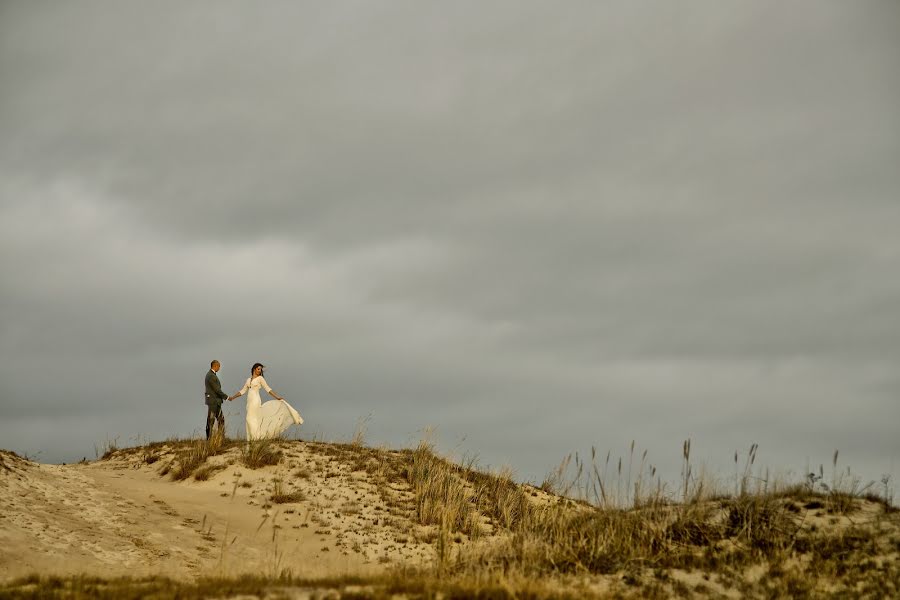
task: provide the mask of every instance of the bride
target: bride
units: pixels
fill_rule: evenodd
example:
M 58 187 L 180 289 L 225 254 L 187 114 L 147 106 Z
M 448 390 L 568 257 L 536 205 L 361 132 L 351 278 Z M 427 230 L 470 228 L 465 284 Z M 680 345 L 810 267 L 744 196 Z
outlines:
M 280 435 L 292 424 L 302 424 L 303 420 L 299 413 L 280 396 L 274 392 L 263 377 L 264 367 L 261 363 L 255 363 L 251 369 L 251 377 L 247 379 L 242 389 L 227 399 L 230 401 L 247 393 L 246 428 L 246 437 L 247 441 L 275 437 Z M 265 389 L 276 400 L 261 403 L 259 388 Z

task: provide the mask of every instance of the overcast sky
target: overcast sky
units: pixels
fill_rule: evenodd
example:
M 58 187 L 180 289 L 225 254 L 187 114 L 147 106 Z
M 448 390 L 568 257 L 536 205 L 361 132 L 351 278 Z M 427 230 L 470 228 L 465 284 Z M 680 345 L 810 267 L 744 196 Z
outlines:
M 798 473 L 841 452 L 841 465 L 871 480 L 900 466 L 900 2 L 358 2 L 1 2 L 0 24 L 0 446 L 51 462 L 93 458 L 95 445 L 117 437 L 120 445 L 202 432 L 205 415 L 201 383 L 212 357 L 222 361 L 220 376 L 228 393 L 240 387 L 255 360 L 267 364 L 267 381 L 305 415 L 301 437 L 345 440 L 368 414 L 368 443 L 406 446 L 432 425 L 442 451 L 479 456 L 483 466 L 511 465 L 522 479 L 540 480 L 570 451 L 624 454 L 631 440 L 675 480 L 684 439 L 692 438 L 694 459 L 727 470 L 734 453 L 759 442 L 759 462 Z M 243 433 L 241 403 L 227 404 L 229 428 Z

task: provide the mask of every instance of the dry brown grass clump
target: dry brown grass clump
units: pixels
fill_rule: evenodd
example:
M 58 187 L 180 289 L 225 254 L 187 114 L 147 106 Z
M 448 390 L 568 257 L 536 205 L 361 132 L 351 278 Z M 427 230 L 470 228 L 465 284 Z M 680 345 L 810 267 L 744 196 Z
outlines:
M 406 477 L 414 492 L 416 505 L 416 517 L 419 523 L 427 525 L 436 524 L 455 532 L 475 533 L 478 529 L 478 518 L 473 490 L 458 473 L 459 468 L 445 460 L 436 456 L 430 446 L 423 441 L 412 454 L 410 463 L 406 471 Z
M 27 457 L 23 457 L 12 451 L 4 450 L 0 450 L 0 467 L 3 473 L 14 473 L 29 466 L 30 462 Z
M 301 502 L 305 499 L 305 495 L 299 490 L 287 491 L 284 487 L 283 481 L 279 479 L 275 479 L 273 483 L 273 489 L 270 501 L 274 504 L 280 504 Z
M 227 440 L 221 433 L 216 432 L 209 440 L 201 439 L 192 440 L 185 448 L 178 450 L 172 463 L 163 469 L 159 474 L 163 475 L 170 471 L 173 480 L 180 481 L 188 478 L 202 465 L 206 462 L 209 457 L 217 455 L 236 444 L 233 440 Z M 199 480 L 208 479 L 211 474 L 215 472 L 216 468 L 210 468 L 200 475 Z
M 248 441 L 242 446 L 241 453 L 241 461 L 244 466 L 251 469 L 255 469 L 267 466 L 279 465 L 284 455 L 277 449 L 278 440 L 270 439 L 262 439 Z
M 404 457 L 406 461 L 402 471 L 415 496 L 415 515 L 419 523 L 426 525 L 438 525 L 448 533 L 460 532 L 477 539 L 483 532 L 485 521 L 497 529 L 513 530 L 531 516 L 532 507 L 523 488 L 514 482 L 508 470 L 497 474 L 482 473 L 470 465 L 458 465 L 436 455 L 430 443 L 422 442 L 414 450 Z
M 895 597 L 900 591 L 900 521 L 895 513 L 880 507 L 859 525 L 812 526 L 804 509 L 794 512 L 794 499 L 753 494 L 742 497 L 680 505 L 662 503 L 638 509 L 608 509 L 559 503 L 529 510 L 516 529 L 487 544 L 448 548 L 440 535 L 436 543 L 437 573 L 451 579 L 519 577 L 534 580 L 576 576 L 601 576 L 621 578 L 639 592 L 637 596 L 689 596 L 702 590 L 685 587 L 672 573 L 699 571 L 726 588 L 742 590 L 747 596 L 796 597 L 814 595 L 825 590 L 866 590 L 878 597 Z M 765 571 L 761 579 L 746 575 L 755 568 Z M 838 513 L 819 522 L 831 523 Z
M 214 464 L 206 464 L 196 470 L 193 474 L 195 481 L 206 481 L 210 479 L 218 472 L 227 468 L 226 465 Z
M 383 495 L 388 514 L 380 514 L 373 528 L 401 518 L 406 534 L 433 545 L 434 562 L 423 567 L 402 566 L 387 576 L 360 580 L 363 589 L 345 590 L 346 580 L 303 583 L 313 590 L 331 589 L 352 598 L 387 598 L 397 593 L 409 598 L 459 598 L 722 597 L 726 592 L 744 597 L 814 597 L 824 595 L 900 597 L 900 515 L 887 496 L 873 496 L 871 486 L 861 486 L 848 476 L 835 476 L 826 487 L 820 474 L 800 483 L 776 484 L 767 474 L 753 473 L 754 444 L 741 473 L 735 456 L 735 478 L 726 495 L 717 484 L 695 474 L 690 462 L 690 443 L 684 444 L 682 477 L 671 492 L 655 476 L 655 469 L 631 458 L 596 465 L 596 452 L 586 464 L 575 455 L 576 478 L 559 468 L 540 489 L 515 483 L 510 472 L 484 473 L 469 463 L 457 464 L 436 454 L 429 442 L 399 452 L 364 447 L 360 435 L 354 444 L 305 443 L 306 462 L 290 462 L 283 479 L 273 479 L 267 500 L 273 504 L 303 502 L 303 490 L 334 476 L 340 486 L 363 481 Z M 156 579 L 139 582 L 90 581 L 82 579 L 38 580 L 0 590 L 1 597 L 82 597 L 198 597 L 201 593 L 220 596 L 241 593 L 278 596 L 288 584 L 286 579 L 265 579 L 233 586 L 226 580 L 182 585 Z M 181 442 L 171 467 L 201 480 L 222 467 L 204 461 L 223 446 L 194 440 Z M 278 439 L 241 443 L 241 463 L 251 468 L 277 464 L 290 447 Z M 341 516 L 358 515 L 365 507 L 350 497 L 336 509 Z M 171 446 L 143 452 L 166 456 Z M 547 492 L 567 491 L 571 498 Z
M 209 446 L 205 440 L 196 440 L 187 450 L 183 450 L 178 452 L 170 468 L 170 473 L 173 480 L 180 481 L 188 478 L 205 462 L 210 455 Z
M 606 596 L 585 589 L 571 590 L 561 589 L 552 582 L 516 579 L 493 580 L 473 579 L 442 579 L 419 572 L 395 571 L 384 576 L 366 577 L 345 576 L 319 579 L 303 579 L 287 576 L 273 578 L 245 576 L 233 578 L 201 578 L 194 581 L 178 581 L 162 577 L 104 579 L 91 577 L 44 577 L 36 575 L 18 579 L 0 586 L 0 598 L 64 598 L 70 600 L 136 600 L 144 598 L 163 600 L 197 600 L 204 598 L 256 597 L 261 598 L 308 598 L 325 598 L 363 600 L 390 600 L 399 596 L 411 600 L 441 598 L 448 600 L 514 600 L 590 600 Z
M 436 525 L 435 550 L 437 575 L 454 580 L 517 577 L 528 579 L 622 575 L 641 589 L 639 595 L 691 595 L 692 589 L 669 573 L 699 569 L 726 587 L 744 588 L 753 595 L 795 595 L 819 589 L 869 589 L 894 594 L 900 571 L 900 517 L 888 501 L 880 497 L 874 505 L 862 495 L 869 488 L 780 486 L 751 471 L 756 449 L 752 447 L 743 474 L 738 473 L 734 496 L 723 495 L 713 484 L 695 475 L 690 464 L 690 444 L 685 442 L 678 503 L 663 485 L 643 480 L 643 458 L 636 478 L 630 475 L 632 461 L 619 461 L 612 474 L 623 481 L 606 480 L 607 468 L 579 465 L 577 478 L 587 472 L 596 480 L 568 482 L 562 469 L 546 480 L 543 489 L 582 490 L 582 498 L 592 496 L 597 504 L 557 497 L 547 502 L 532 502 L 524 488 L 515 484 L 507 474 L 488 474 L 441 459 L 424 442 L 410 453 L 404 473 L 415 494 L 416 518 L 420 523 Z M 456 546 L 449 542 L 454 532 L 476 533 L 482 521 L 494 526 L 490 543 Z M 768 569 L 761 583 L 745 575 L 751 567 Z M 865 526 L 845 516 L 866 511 Z M 821 573 L 830 579 L 817 589 Z M 881 583 L 872 588 L 876 575 Z

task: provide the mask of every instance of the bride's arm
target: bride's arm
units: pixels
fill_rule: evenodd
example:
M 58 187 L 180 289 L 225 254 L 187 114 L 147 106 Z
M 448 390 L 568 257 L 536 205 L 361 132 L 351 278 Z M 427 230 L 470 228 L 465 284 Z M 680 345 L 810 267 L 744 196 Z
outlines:
M 250 381 L 250 379 L 248 379 L 240 390 L 226 400 L 230 401 L 234 399 L 243 395 L 248 389 Z
M 284 400 L 284 398 L 277 395 L 267 383 L 263 377 L 260 377 L 260 384 L 271 396 L 277 400 Z

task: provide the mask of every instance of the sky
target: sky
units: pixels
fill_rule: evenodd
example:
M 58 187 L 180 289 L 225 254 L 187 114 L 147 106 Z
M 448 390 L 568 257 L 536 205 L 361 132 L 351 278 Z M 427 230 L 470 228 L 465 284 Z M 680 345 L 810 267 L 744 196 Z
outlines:
M 0 9 L 0 446 L 49 463 L 94 458 L 96 447 L 202 434 L 205 418 L 201 381 L 214 357 L 226 392 L 238 390 L 256 360 L 267 364 L 267 381 L 304 415 L 301 439 L 347 440 L 362 426 L 369 444 L 408 447 L 428 434 L 446 455 L 474 457 L 485 468 L 511 467 L 519 479 L 540 482 L 568 453 L 627 455 L 631 441 L 666 478 L 677 479 L 684 439 L 691 439 L 693 461 L 726 479 L 753 443 L 760 444 L 756 464 L 795 475 L 841 454 L 838 463 L 866 481 L 900 473 L 900 6 L 890 1 L 618 2 L 73 2 L 4 1 Z M 243 409 L 240 400 L 225 406 L 229 432 L 242 435 Z

